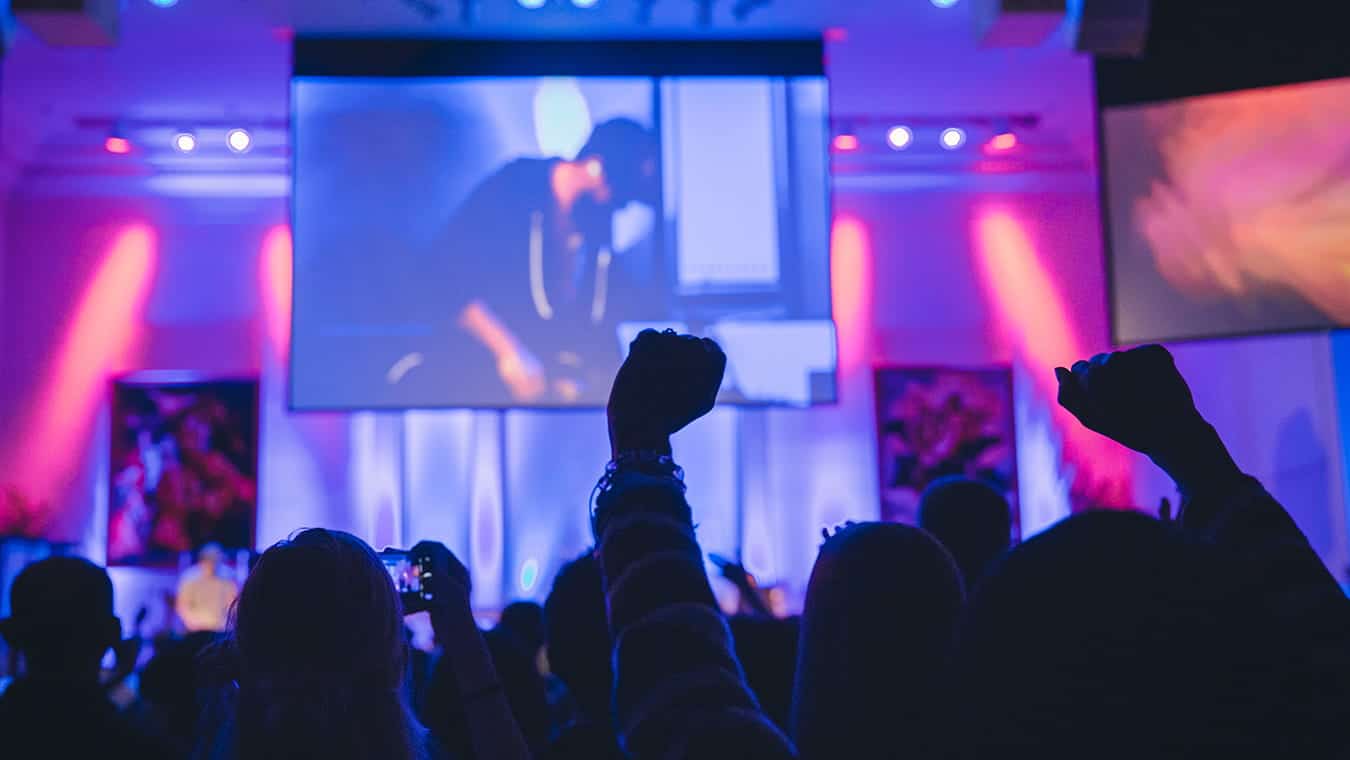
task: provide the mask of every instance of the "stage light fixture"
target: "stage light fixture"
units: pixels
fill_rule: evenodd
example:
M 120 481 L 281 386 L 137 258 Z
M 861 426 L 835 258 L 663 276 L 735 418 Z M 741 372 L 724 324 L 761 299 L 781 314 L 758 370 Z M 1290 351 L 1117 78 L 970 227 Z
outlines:
M 860 142 L 857 136 L 851 133 L 843 133 L 835 136 L 832 143 L 834 149 L 838 152 L 852 152 L 857 150 L 860 146 Z
M 249 150 L 252 144 L 252 136 L 247 130 L 240 128 L 230 129 L 226 136 L 226 141 L 227 145 L 232 152 L 239 153 L 243 153 Z
M 105 138 L 103 146 L 106 152 L 116 155 L 122 155 L 129 154 L 132 150 L 132 145 L 130 141 L 122 135 L 118 129 L 114 128 Z
M 598 4 L 599 0 L 572 0 L 572 4 L 577 8 L 582 9 L 588 9 L 593 8 Z
M 149 0 L 150 4 L 161 9 L 173 7 L 177 4 L 178 0 Z
M 1015 133 L 1008 131 L 1003 131 L 993 137 L 989 143 L 989 148 L 993 151 L 1002 152 L 1011 150 L 1017 147 L 1019 141 Z
M 965 131 L 959 128 L 951 127 L 943 130 L 940 136 L 940 141 L 943 147 L 948 150 L 956 150 L 960 148 L 965 144 L 967 137 Z
M 173 136 L 172 143 L 175 150 L 183 154 L 194 152 L 198 145 L 196 135 L 190 131 L 180 131 Z
M 907 126 L 899 125 L 891 128 L 887 133 L 887 141 L 890 147 L 894 150 L 904 150 L 912 144 L 913 140 L 913 131 Z
M 542 8 L 547 2 L 547 0 L 517 0 L 519 6 L 528 10 L 536 10 Z
M 951 8 L 957 4 L 960 0 L 931 0 L 932 4 L 936 7 L 943 9 Z

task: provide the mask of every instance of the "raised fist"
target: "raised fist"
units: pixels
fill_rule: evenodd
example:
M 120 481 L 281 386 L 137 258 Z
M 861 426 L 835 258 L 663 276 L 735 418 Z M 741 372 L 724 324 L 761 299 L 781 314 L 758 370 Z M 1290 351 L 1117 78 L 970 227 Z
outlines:
M 1184 495 L 1194 494 L 1205 488 L 1220 488 L 1243 476 L 1216 432 L 1197 411 L 1190 389 L 1166 349 L 1155 344 L 1121 352 L 1099 355 L 1088 361 L 1078 361 L 1071 370 L 1057 368 L 1060 403 L 1087 427 L 1148 456 L 1174 479 Z
M 617 374 L 608 403 L 608 419 L 612 452 L 615 456 L 624 451 L 647 450 L 668 452 L 670 436 L 710 411 L 714 407 L 726 367 L 726 356 L 713 340 L 678 334 L 671 330 L 659 333 L 649 329 L 640 333 L 631 345 L 629 355 Z
M 1090 360 L 1076 362 L 1071 369 L 1057 368 L 1056 375 L 1059 381 L 1059 403 L 1090 429 L 1144 454 L 1154 456 L 1165 453 L 1188 432 L 1203 424 L 1203 420 L 1196 409 L 1190 389 L 1177 369 L 1170 353 L 1160 345 L 1148 345 L 1126 351 L 1097 355 Z

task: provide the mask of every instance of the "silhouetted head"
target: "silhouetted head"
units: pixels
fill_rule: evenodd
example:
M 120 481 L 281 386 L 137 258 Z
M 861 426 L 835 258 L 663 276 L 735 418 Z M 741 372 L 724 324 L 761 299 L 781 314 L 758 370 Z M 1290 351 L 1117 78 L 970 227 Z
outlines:
M 560 569 L 545 603 L 545 622 L 550 668 L 567 686 L 579 703 L 586 718 L 593 721 L 608 721 L 612 683 L 611 644 L 603 582 L 599 564 L 592 552 L 588 551 Z
M 10 588 L 11 616 L 0 622 L 0 631 L 12 647 L 24 654 L 28 675 L 77 681 L 97 682 L 103 654 L 121 639 L 121 626 L 113 611 L 113 589 L 107 571 L 85 559 L 73 557 L 53 557 L 35 562 L 22 569 Z
M 1262 612 L 1242 599 L 1239 564 L 1216 547 L 1189 541 L 1171 526 L 1138 513 L 1091 512 L 1074 516 L 1014 549 L 991 571 L 973 597 L 958 649 L 961 721 L 952 734 L 964 744 L 963 757 L 1028 756 L 1044 758 L 1192 756 L 1231 756 L 1239 749 L 1261 756 L 1281 756 L 1260 746 L 1256 732 L 1270 723 L 1281 691 L 1261 663 L 1278 650 Z
M 542 606 L 533 602 L 518 601 L 507 605 L 502 611 L 497 628 L 509 633 L 523 650 L 532 654 L 538 651 L 544 644 L 544 611 Z
M 659 195 L 659 142 L 654 132 L 628 118 L 616 118 L 595 126 L 587 142 L 578 154 L 577 160 L 599 159 L 615 206 L 622 207 L 633 201 L 654 205 Z
M 1011 545 L 1011 512 L 1009 503 L 1003 495 L 987 484 L 961 477 L 948 477 L 934 481 L 924 492 L 920 500 L 918 520 L 919 526 L 933 535 L 948 549 L 961 571 L 968 589 L 972 589 L 989 567 Z
M 792 731 L 803 758 L 833 758 L 922 757 L 932 750 L 940 700 L 948 674 L 949 656 L 963 601 L 962 581 L 950 555 L 934 538 L 918 528 L 892 523 L 865 523 L 844 528 L 826 541 L 813 568 L 804 604 Z
M 401 690 L 406 652 L 400 600 L 382 563 L 366 543 L 344 532 L 310 529 L 265 551 L 242 589 L 234 615 L 233 640 L 240 666 L 239 755 L 252 757 L 412 758 L 415 729 L 404 708 Z

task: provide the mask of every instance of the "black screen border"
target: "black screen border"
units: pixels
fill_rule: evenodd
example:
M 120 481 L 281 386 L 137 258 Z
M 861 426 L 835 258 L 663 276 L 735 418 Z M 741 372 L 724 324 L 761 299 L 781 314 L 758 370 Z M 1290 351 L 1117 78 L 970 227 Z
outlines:
M 728 76 L 800 77 L 825 76 L 824 45 L 820 38 L 752 40 L 610 40 L 588 41 L 560 40 L 496 40 L 433 38 L 367 38 L 301 35 L 293 41 L 293 77 L 414 77 L 607 76 L 663 77 Z

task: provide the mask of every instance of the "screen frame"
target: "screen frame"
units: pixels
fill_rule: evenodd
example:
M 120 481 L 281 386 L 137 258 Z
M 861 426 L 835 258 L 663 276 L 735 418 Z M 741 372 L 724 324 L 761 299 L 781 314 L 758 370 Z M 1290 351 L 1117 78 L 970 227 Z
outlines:
M 432 37 L 359 37 L 336 35 L 297 35 L 292 42 L 291 93 L 299 79 L 329 80 L 515 77 L 632 77 L 653 79 L 695 77 L 820 78 L 826 90 L 825 101 L 830 102 L 824 42 L 820 36 L 773 39 L 726 40 L 720 39 L 497 40 Z M 522 404 L 386 403 L 338 404 L 298 404 L 295 397 L 296 276 L 291 277 L 290 343 L 286 361 L 285 405 L 289 412 L 419 411 L 426 410 L 581 412 L 604 409 L 604 404 L 526 403 Z M 839 325 L 833 294 L 834 153 L 825 145 L 826 278 L 835 356 L 831 398 L 802 405 L 780 401 L 720 400 L 718 406 L 746 409 L 806 409 L 837 406 L 840 402 Z M 298 123 L 291 117 L 292 169 L 290 179 L 290 215 L 293 251 L 299 246 L 295 213 Z M 828 136 L 829 112 L 824 119 Z M 669 241 L 657 243 L 665 250 Z
M 1265 329 L 1242 329 L 1218 332 L 1199 332 L 1137 337 L 1125 340 L 1121 334 L 1113 216 L 1111 212 L 1110 170 L 1107 145 L 1107 113 L 1120 109 L 1176 104 L 1189 99 L 1258 92 L 1309 84 L 1340 81 L 1350 84 L 1350 67 L 1341 75 L 1301 79 L 1287 72 L 1270 74 L 1260 79 L 1219 81 L 1198 76 L 1179 80 L 1162 79 L 1155 84 L 1128 76 L 1131 64 L 1139 65 L 1137 61 L 1097 61 L 1094 65 L 1096 77 L 1096 154 L 1098 170 L 1098 198 L 1110 343 L 1114 348 L 1157 343 L 1199 343 L 1267 336 L 1326 333 L 1350 328 L 1350 324 L 1325 323 Z

